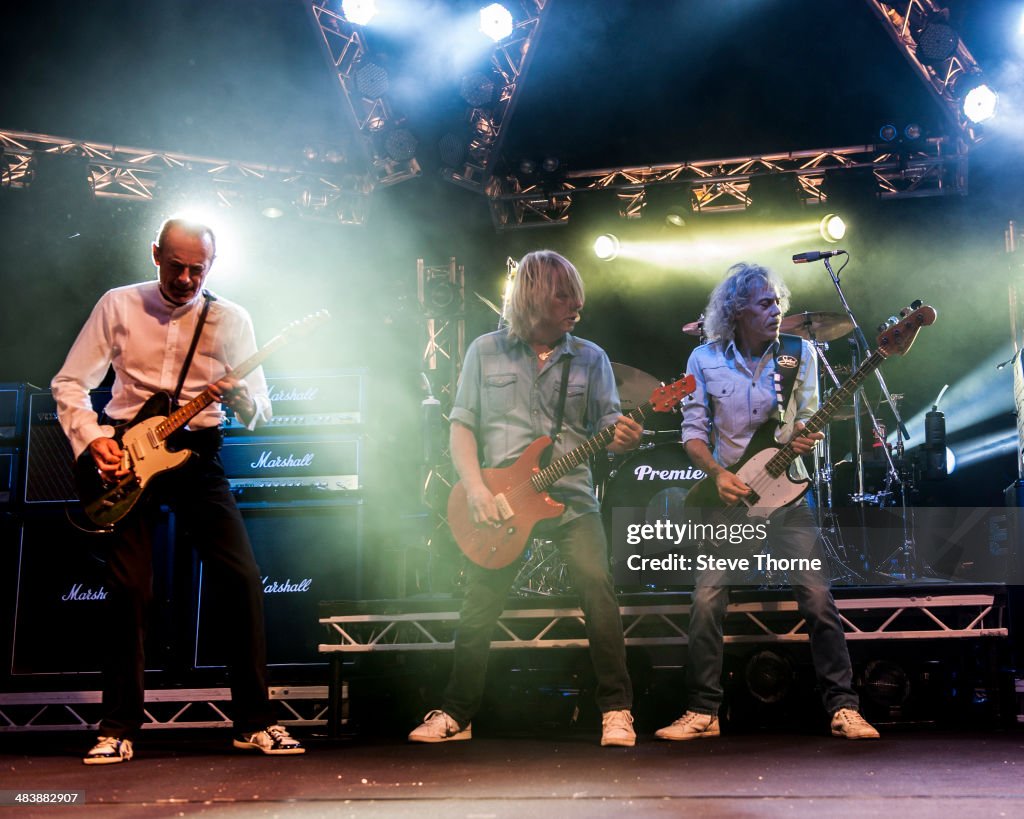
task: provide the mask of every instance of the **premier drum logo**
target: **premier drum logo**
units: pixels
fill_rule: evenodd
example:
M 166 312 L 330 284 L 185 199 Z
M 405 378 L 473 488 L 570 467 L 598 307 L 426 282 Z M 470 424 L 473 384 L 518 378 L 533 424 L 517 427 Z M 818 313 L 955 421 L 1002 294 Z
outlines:
M 705 477 L 706 473 L 702 470 L 689 465 L 677 468 L 657 468 L 648 464 L 637 464 L 633 470 L 634 478 L 638 481 L 696 481 Z

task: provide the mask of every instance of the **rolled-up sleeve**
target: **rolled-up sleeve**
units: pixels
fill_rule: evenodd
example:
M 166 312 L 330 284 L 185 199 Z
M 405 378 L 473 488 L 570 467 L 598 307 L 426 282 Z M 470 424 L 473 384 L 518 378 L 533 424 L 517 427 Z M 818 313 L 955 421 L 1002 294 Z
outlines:
M 691 355 L 688 361 L 686 371 L 688 375 L 694 376 L 695 389 L 691 394 L 685 397 L 682 404 L 683 410 L 683 417 L 681 425 L 681 440 L 684 445 L 689 440 L 699 440 L 711 446 L 710 429 L 710 416 L 707 400 L 706 384 L 701 359 L 699 346 Z

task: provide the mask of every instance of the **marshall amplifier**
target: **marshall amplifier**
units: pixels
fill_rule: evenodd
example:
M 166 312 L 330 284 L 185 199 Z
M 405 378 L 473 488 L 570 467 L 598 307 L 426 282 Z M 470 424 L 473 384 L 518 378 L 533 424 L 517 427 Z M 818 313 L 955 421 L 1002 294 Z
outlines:
M 32 675 L 97 673 L 101 670 L 102 647 L 107 631 L 105 554 L 107 536 L 83 533 L 68 523 L 62 514 L 28 519 L 20 526 L 14 595 L 13 634 L 8 658 L 11 677 Z M 168 514 L 159 524 L 154 540 L 154 599 L 146 648 L 147 670 L 166 669 L 170 650 L 171 618 L 173 610 L 169 593 L 172 519 Z
M 309 436 L 300 438 L 286 437 L 226 437 L 220 454 L 227 476 L 239 503 L 288 503 L 294 501 L 334 501 L 361 487 L 360 439 L 356 437 L 326 439 Z
M 29 394 L 28 399 L 28 431 L 26 449 L 26 471 L 24 485 L 24 500 L 26 504 L 61 503 L 77 501 L 72 471 L 74 460 L 71 447 L 58 421 L 55 401 L 50 391 Z M 110 400 L 110 389 L 102 389 L 91 392 L 92 406 L 99 412 Z
M 256 433 L 250 433 L 231 415 L 224 428 L 229 435 L 273 434 L 279 431 L 290 434 L 301 434 L 303 429 L 345 427 L 364 423 L 366 417 L 365 398 L 365 370 L 350 370 L 308 375 L 267 375 L 268 389 L 273 408 L 273 416 L 269 423 L 260 427 Z
M 263 583 L 268 665 L 321 665 L 325 662 L 317 647 L 323 640 L 323 627 L 319 623 L 319 602 L 325 600 L 358 600 L 361 596 L 363 563 L 362 544 L 362 500 L 350 497 L 346 502 L 332 506 L 296 509 L 247 509 L 243 514 Z M 219 599 L 216 587 L 210 587 L 200 565 L 197 598 L 195 658 L 196 669 L 224 666 L 223 641 L 233 638 L 217 629 L 223 618 L 215 610 Z
M 24 430 L 24 398 L 27 385 L 23 383 L 0 383 L 0 446 L 15 445 L 21 443 Z

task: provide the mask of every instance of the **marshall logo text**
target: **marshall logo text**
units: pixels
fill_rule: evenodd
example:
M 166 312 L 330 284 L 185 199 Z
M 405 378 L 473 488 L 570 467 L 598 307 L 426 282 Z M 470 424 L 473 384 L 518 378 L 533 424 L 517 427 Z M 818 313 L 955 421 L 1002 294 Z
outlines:
M 78 601 L 92 601 L 105 600 L 108 594 L 102 586 L 98 590 L 88 589 L 83 589 L 83 584 L 77 583 L 71 586 L 71 590 L 60 598 L 63 602 Z
M 251 463 L 251 468 L 255 469 L 272 468 L 284 468 L 307 467 L 312 465 L 315 455 L 314 453 L 307 453 L 301 458 L 296 458 L 291 454 L 284 456 L 273 456 L 272 450 L 264 450 L 256 461 Z
M 263 585 L 263 590 L 265 594 L 280 593 L 304 593 L 310 591 L 312 584 L 312 578 L 307 578 L 292 584 L 289 577 L 282 582 L 274 581 L 268 583 L 269 576 L 264 576 L 261 581 Z

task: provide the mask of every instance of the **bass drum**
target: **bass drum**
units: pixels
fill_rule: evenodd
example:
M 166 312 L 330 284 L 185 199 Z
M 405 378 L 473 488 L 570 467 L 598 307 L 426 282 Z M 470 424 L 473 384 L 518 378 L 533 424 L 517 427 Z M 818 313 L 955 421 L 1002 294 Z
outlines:
M 706 474 L 693 466 L 680 442 L 674 441 L 644 448 L 629 454 L 611 470 L 602 503 L 602 514 L 608 539 L 616 584 L 621 591 L 642 590 L 688 585 L 690 581 L 674 575 L 663 582 L 648 583 L 649 576 L 639 577 L 636 572 L 628 572 L 622 565 L 639 547 L 627 541 L 626 525 L 639 522 L 650 523 L 665 519 L 680 524 L 688 518 L 683 505 L 689 492 Z

